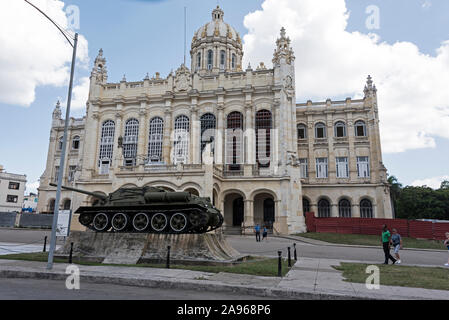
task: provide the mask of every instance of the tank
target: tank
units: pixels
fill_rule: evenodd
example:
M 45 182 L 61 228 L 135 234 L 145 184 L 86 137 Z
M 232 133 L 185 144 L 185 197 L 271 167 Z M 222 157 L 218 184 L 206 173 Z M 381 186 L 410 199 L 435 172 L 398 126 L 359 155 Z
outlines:
M 199 234 L 212 231 L 221 227 L 224 219 L 219 210 L 213 206 L 209 198 L 199 197 L 186 192 L 170 192 L 160 188 L 151 187 L 133 188 L 120 188 L 107 196 L 102 194 L 94 193 L 70 187 L 62 186 L 63 189 L 85 194 L 97 198 L 92 206 L 82 206 L 74 212 L 80 214 L 79 221 L 82 225 L 97 232 L 147 233 L 174 234 Z M 56 186 L 54 183 L 49 185 Z

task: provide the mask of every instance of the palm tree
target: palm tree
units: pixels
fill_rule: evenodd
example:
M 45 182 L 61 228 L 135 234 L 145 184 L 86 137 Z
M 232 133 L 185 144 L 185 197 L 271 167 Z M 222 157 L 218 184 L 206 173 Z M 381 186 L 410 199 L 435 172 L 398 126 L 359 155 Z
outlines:
M 397 208 L 397 200 L 399 197 L 402 189 L 402 185 L 395 176 L 388 176 L 387 180 L 390 186 L 390 194 L 392 205 L 393 214 L 393 218 L 397 217 L 396 216 Z

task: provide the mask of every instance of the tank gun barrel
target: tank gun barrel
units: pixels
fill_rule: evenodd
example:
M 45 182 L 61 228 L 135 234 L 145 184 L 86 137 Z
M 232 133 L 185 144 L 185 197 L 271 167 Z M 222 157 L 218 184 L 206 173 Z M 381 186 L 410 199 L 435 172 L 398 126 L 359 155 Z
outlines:
M 83 194 L 92 196 L 99 199 L 104 200 L 104 201 L 108 199 L 108 197 L 104 195 L 96 193 L 86 191 L 78 189 L 65 186 L 62 186 L 60 187 L 66 190 L 72 191 Z M 53 183 L 50 183 L 50 186 L 57 187 L 57 185 Z

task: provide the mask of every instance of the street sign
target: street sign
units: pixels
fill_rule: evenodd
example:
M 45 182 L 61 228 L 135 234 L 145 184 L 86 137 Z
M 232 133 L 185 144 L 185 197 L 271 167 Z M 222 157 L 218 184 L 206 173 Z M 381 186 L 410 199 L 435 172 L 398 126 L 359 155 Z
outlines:
M 59 212 L 57 224 L 56 235 L 58 237 L 68 237 L 69 235 L 69 228 L 71 220 L 71 210 L 61 210 Z

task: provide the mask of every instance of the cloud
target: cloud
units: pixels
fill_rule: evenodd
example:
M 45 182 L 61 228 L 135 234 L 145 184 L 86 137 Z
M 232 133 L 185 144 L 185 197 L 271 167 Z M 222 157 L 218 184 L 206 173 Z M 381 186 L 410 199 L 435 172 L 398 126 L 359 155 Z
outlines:
M 0 51 L 0 103 L 24 106 L 29 106 L 35 99 L 35 91 L 38 86 L 67 86 L 69 81 L 70 65 L 72 54 L 72 49 L 60 32 L 40 13 L 24 1 L 10 0 L 1 0 L 0 5 L 0 41 L 2 49 Z M 67 17 L 64 10 L 64 2 L 56 0 L 35 0 L 31 2 L 42 10 L 64 28 L 68 26 Z M 87 39 L 80 35 L 77 57 L 78 61 L 77 67 L 85 67 L 88 63 Z
M 443 181 L 449 181 L 449 176 L 442 176 L 440 177 L 436 177 L 413 181 L 411 185 L 414 186 L 426 186 L 430 187 L 434 189 L 439 189 Z
M 426 1 L 422 2 L 422 8 L 427 9 L 431 7 L 432 6 L 432 2 L 429 0 L 424 0 Z
M 71 110 L 83 110 L 85 109 L 88 98 L 90 86 L 90 78 L 88 77 L 84 77 L 79 80 L 79 84 L 73 87 L 72 97 Z M 61 104 L 64 108 L 65 107 L 67 103 L 67 97 L 65 97 Z
M 363 34 L 359 32 L 350 32 L 346 30 L 349 13 L 344 0 L 265 0 L 261 9 L 249 14 L 244 18 L 244 25 L 250 31 L 244 37 L 245 67 L 250 59 L 253 65 L 261 61 L 271 61 L 276 39 L 282 26 L 286 28 L 296 55 L 296 77 L 297 99 L 301 101 L 331 98 L 360 97 L 368 74 L 372 75 L 378 89 L 378 95 L 381 125 L 381 135 L 384 153 L 395 153 L 413 149 L 435 147 L 435 137 L 449 138 L 449 41 L 442 43 L 434 56 L 423 54 L 416 45 L 410 42 L 399 42 L 392 44 L 381 42 L 377 34 Z
M 26 192 L 27 194 L 32 193 L 38 194 L 36 193 L 38 193 L 37 189 L 40 185 L 39 181 L 34 181 L 36 182 L 28 183 L 26 185 Z

